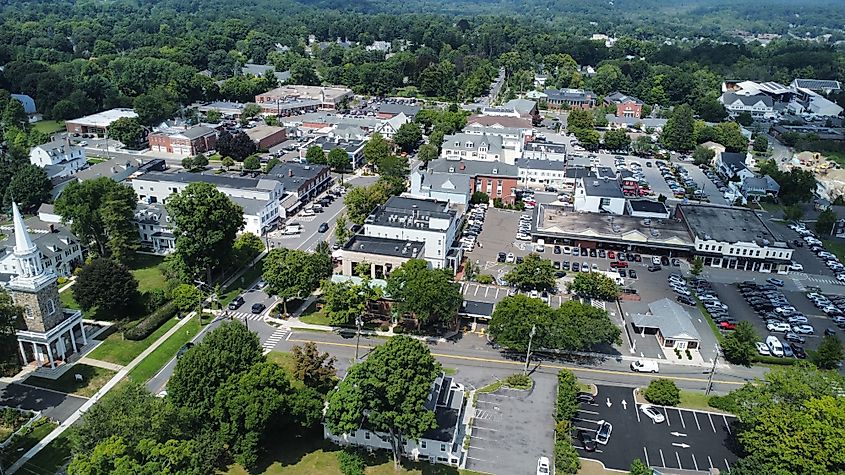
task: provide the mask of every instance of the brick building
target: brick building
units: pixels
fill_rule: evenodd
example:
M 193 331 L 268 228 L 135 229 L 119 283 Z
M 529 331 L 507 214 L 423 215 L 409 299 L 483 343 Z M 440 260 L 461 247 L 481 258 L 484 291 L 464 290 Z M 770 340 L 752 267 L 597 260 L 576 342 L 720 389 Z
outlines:
M 196 126 L 188 128 L 177 127 L 157 130 L 148 136 L 149 145 L 151 150 L 161 152 L 171 153 L 183 156 L 191 156 L 206 152 L 215 149 L 218 136 L 218 131 L 210 127 L 200 126 Z

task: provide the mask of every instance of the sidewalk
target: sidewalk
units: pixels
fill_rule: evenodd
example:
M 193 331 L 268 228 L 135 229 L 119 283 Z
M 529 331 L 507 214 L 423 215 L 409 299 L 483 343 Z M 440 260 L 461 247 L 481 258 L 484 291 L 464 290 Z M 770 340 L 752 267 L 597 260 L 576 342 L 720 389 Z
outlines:
M 90 358 L 84 357 L 77 361 L 78 363 L 85 364 L 115 371 L 119 371 L 124 368 L 122 365 L 117 364 Z
M 193 319 L 195 312 L 191 312 L 163 335 L 150 346 L 123 368 L 84 404 L 58 427 L 46 436 L 20 458 L 16 463 L 7 469 L 6 474 L 11 475 L 15 473 L 33 457 L 51 442 L 58 437 L 73 424 L 88 410 L 120 382 L 133 369 L 145 359 L 150 354 L 154 351 L 172 335 Z

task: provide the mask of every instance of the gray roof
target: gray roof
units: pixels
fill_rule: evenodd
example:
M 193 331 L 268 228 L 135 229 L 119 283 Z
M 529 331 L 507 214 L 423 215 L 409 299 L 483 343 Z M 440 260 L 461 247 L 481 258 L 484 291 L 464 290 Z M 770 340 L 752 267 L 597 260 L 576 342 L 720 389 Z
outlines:
M 680 204 L 676 207 L 681 213 L 686 224 L 692 235 L 703 240 L 714 240 L 718 242 L 732 243 L 741 242 L 754 242 L 771 247 L 780 247 L 787 248 L 786 243 L 777 241 L 772 233 L 759 216 L 752 210 L 744 208 L 714 205 L 692 204 Z
M 157 203 L 147 204 L 140 201 L 136 206 L 134 216 L 135 222 L 146 224 L 155 224 L 163 226 L 168 226 L 167 219 L 167 210 L 163 203 Z
M 39 145 L 33 148 L 39 148 L 43 150 L 52 156 L 57 155 L 62 155 L 81 150 L 81 148 L 73 145 L 69 145 L 67 141 L 59 139 Z
M 567 149 L 566 144 L 560 143 L 549 142 L 539 141 L 534 141 L 524 144 L 524 150 L 528 151 L 547 152 L 552 153 L 565 154 Z
M 563 89 L 559 90 L 555 89 L 545 89 L 544 93 L 548 96 L 548 99 L 560 101 L 581 102 L 590 102 L 595 101 L 595 95 L 592 91 L 573 89 Z
M 542 170 L 563 171 L 565 168 L 565 162 L 556 160 L 527 159 L 523 158 L 516 161 L 516 165 L 521 169 L 533 169 Z
M 246 189 L 273 190 L 279 182 L 277 179 L 241 177 L 239 176 L 181 172 L 175 173 L 165 173 L 152 171 L 145 173 L 136 179 L 160 182 L 195 183 L 200 182 L 209 183 L 214 185 L 237 189 Z
M 396 257 L 402 257 L 410 259 L 418 257 L 422 255 L 425 244 L 424 242 L 393 239 L 377 237 L 373 237 L 356 234 L 344 245 L 343 249 L 347 251 Z
M 767 175 L 763 176 L 755 175 L 755 176 L 747 178 L 742 182 L 742 188 L 747 191 L 772 191 L 777 192 L 781 189 L 779 185 L 771 176 Z
M 398 114 L 403 113 L 410 118 L 415 117 L 418 112 L 423 108 L 418 105 L 405 104 L 401 103 L 381 103 L 376 106 L 377 110 L 382 113 L 398 115 Z
M 420 175 L 421 186 L 428 188 L 432 191 L 444 193 L 452 193 L 468 195 L 471 189 L 470 184 L 470 177 L 466 175 L 461 175 L 456 173 L 442 172 L 436 172 L 429 170 L 427 171 L 414 171 Z
M 478 134 L 456 133 L 458 134 L 448 135 L 443 138 L 442 149 L 455 150 L 476 151 L 482 144 L 487 145 L 487 153 L 501 156 L 503 152 L 502 137 L 497 135 L 487 134 Z
M 276 72 L 274 67 L 269 65 L 262 65 L 247 63 L 241 69 L 242 74 L 250 74 L 254 76 L 263 76 L 268 70 L 272 71 L 277 80 L 281 82 L 284 82 L 290 79 L 291 75 L 289 71 Z
M 320 146 L 324 151 L 328 152 L 336 148 L 342 148 L 348 153 L 355 153 L 363 148 L 366 143 L 364 140 L 350 140 L 320 136 L 312 142 L 307 145 L 310 146 Z
M 585 178 L 591 176 L 591 172 L 590 168 L 570 166 L 566 168 L 565 176 L 568 178 L 572 178 L 576 179 L 581 178 Z
M 629 102 L 633 102 L 637 104 L 645 104 L 641 100 L 635 97 L 624 94 L 618 91 L 615 91 L 605 97 L 605 101 L 609 103 L 620 104 Z
M 627 201 L 633 211 L 657 213 L 669 213 L 666 207 L 664 204 L 657 201 L 644 199 L 632 199 Z
M 456 211 L 448 209 L 448 203 L 444 201 L 398 196 L 393 196 L 383 205 L 378 206 L 366 220 L 364 224 L 374 224 L 392 227 L 429 229 L 429 218 L 453 220 L 456 216 Z
M 736 173 L 742 170 L 747 168 L 745 164 L 746 155 L 742 153 L 728 152 L 722 152 L 720 156 L 721 162 L 734 173 Z
M 218 132 L 214 129 L 209 127 L 203 126 L 195 126 L 187 129 L 180 134 L 184 136 L 189 139 L 194 139 L 208 135 L 215 134 Z
M 436 172 L 468 175 L 473 176 L 483 175 L 484 176 L 492 176 L 496 175 L 505 176 L 518 177 L 518 166 L 509 164 L 502 162 L 494 162 L 475 160 L 449 160 L 441 158 L 433 161 L 428 164 L 428 169 Z
M 840 90 L 841 88 L 840 82 L 835 80 L 802 79 L 795 79 L 794 81 L 797 87 L 805 88 L 812 90 Z
M 461 315 L 474 316 L 478 316 L 490 318 L 492 315 L 495 308 L 495 302 L 489 302 L 466 300 L 465 299 L 459 312 Z
M 513 99 L 504 104 L 504 107 L 512 109 L 516 111 L 520 116 L 529 115 L 536 107 L 536 102 L 532 100 L 526 99 Z
M 269 171 L 268 176 L 273 178 L 282 183 L 287 191 L 295 191 L 305 182 L 314 178 L 328 171 L 329 167 L 324 165 L 305 164 L 301 164 L 294 162 L 280 162 Z
M 773 107 L 774 103 L 771 97 L 765 94 L 747 95 L 739 95 L 732 92 L 725 92 L 722 96 L 722 103 L 726 105 L 732 104 L 737 100 L 741 101 L 744 106 L 753 106 L 759 102 L 763 102 L 766 107 Z
M 637 314 L 633 316 L 632 321 L 635 326 L 641 328 L 658 328 L 663 337 L 669 339 L 700 340 L 700 335 L 694 325 L 689 314 L 683 307 L 667 298 L 663 298 L 649 304 L 649 314 Z
M 617 181 L 612 179 L 601 179 L 591 174 L 590 176 L 583 178 L 584 189 L 587 196 L 595 196 L 611 198 L 624 198 L 624 195 Z
M 119 181 L 124 179 L 130 174 L 139 169 L 141 165 L 141 159 L 128 160 L 124 161 L 117 158 L 94 164 L 85 169 L 78 171 L 75 176 L 81 181 L 103 177 L 108 177 Z
M 49 258 L 59 254 L 63 254 L 65 250 L 75 245 L 80 245 L 78 238 L 66 227 L 57 223 L 48 223 L 35 218 L 30 218 L 25 221 L 28 233 L 32 241 L 44 257 Z M 2 248 L 5 255 L 14 251 L 15 243 L 15 233 L 11 224 L 2 227 L 5 236 L 0 242 L 0 248 Z M 51 228 L 54 232 L 48 232 Z M 32 232 L 37 229 L 40 232 Z
M 257 216 L 264 210 L 267 204 L 267 201 L 263 200 L 230 196 L 230 200 L 238 205 L 242 208 L 244 215 Z

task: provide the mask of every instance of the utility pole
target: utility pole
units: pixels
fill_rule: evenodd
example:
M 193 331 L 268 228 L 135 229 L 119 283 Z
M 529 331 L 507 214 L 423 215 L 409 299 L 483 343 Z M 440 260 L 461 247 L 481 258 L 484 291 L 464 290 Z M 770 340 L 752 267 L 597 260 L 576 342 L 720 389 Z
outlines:
M 715 373 L 716 365 L 719 355 L 719 349 L 718 344 L 715 347 L 716 353 L 713 359 L 713 364 L 710 371 L 708 378 L 707 389 L 706 387 L 705 395 L 709 395 L 712 389 L 712 381 Z
M 360 335 L 363 324 L 362 318 L 359 314 L 356 318 L 356 325 L 357 333 L 356 340 L 355 361 L 358 362 L 359 353 Z
M 531 349 L 532 344 L 536 331 L 536 325 L 532 325 L 532 328 L 530 332 L 529 338 L 529 342 L 527 350 L 525 363 L 523 371 L 523 375 L 527 374 L 528 367 L 530 359 Z

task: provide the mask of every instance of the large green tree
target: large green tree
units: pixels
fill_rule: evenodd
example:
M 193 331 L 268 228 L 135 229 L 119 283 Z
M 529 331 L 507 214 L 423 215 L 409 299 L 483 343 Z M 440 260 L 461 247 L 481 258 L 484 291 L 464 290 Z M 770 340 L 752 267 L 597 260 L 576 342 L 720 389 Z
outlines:
M 378 182 L 366 187 L 355 187 L 349 190 L 344 197 L 344 201 L 350 221 L 357 224 L 362 225 L 367 216 L 375 209 L 375 207 L 386 202 L 389 196 L 388 191 L 382 183 Z
M 112 123 L 109 127 L 109 138 L 113 139 L 118 141 L 127 147 L 132 148 L 137 148 L 141 145 L 144 135 L 144 129 L 139 120 L 133 117 L 121 117 Z
M 509 272 L 504 277 L 509 284 L 523 290 L 549 290 L 555 287 L 556 283 L 555 272 L 551 260 L 543 259 L 536 253 L 531 253 L 524 258 L 523 262 L 519 263 Z
M 377 300 L 383 295 L 379 287 L 372 287 L 370 279 L 364 279 L 363 283 L 357 284 L 348 281 L 335 283 L 330 280 L 324 280 L 321 285 L 322 294 L 325 301 L 325 310 L 330 322 L 334 325 L 346 325 L 353 324 L 358 316 L 363 317 L 367 310 L 369 303 Z
M 567 117 L 567 130 L 572 133 L 578 130 L 587 129 L 592 129 L 594 125 L 594 117 L 593 113 L 587 110 L 577 108 L 570 111 Z
M 453 281 L 451 271 L 447 269 L 433 269 L 428 266 L 428 262 L 422 259 L 411 259 L 395 269 L 389 276 L 386 291 L 396 303 L 396 310 L 401 314 L 411 314 L 417 321 L 418 325 L 428 325 L 438 323 L 445 324 L 455 319 L 462 300 L 460 285 Z
M 836 213 L 830 208 L 828 208 L 819 213 L 815 226 L 816 231 L 822 236 L 830 236 L 837 219 Z
M 175 259 L 182 271 L 189 277 L 205 277 L 210 284 L 212 272 L 231 262 L 233 247 L 237 232 L 244 227 L 243 212 L 240 206 L 231 201 L 227 196 L 208 183 L 191 183 L 180 192 L 172 195 L 168 200 L 166 205 L 176 239 Z
M 810 361 L 820 369 L 836 369 L 845 357 L 845 352 L 841 341 L 836 335 L 825 335 L 822 339 L 817 349 L 810 351 Z
M 320 253 L 311 253 L 304 251 L 278 248 L 270 251 L 263 261 L 263 278 L 267 284 L 266 292 L 281 298 L 283 302 L 284 312 L 288 314 L 287 303 L 289 299 L 297 297 L 305 297 L 317 288 L 322 279 L 326 278 L 331 272 L 331 258 Z
M 365 161 L 370 165 L 376 167 L 380 167 L 383 160 L 384 160 L 391 155 L 391 147 L 389 142 L 379 133 L 374 133 L 366 144 L 363 151 Z
M 413 122 L 407 122 L 409 123 L 402 124 L 397 132 L 393 135 L 393 142 L 402 150 L 406 152 L 412 152 L 422 140 L 422 132 L 420 126 Z
M 321 146 L 312 146 L 307 149 L 305 157 L 306 160 L 309 164 L 324 165 L 327 163 L 326 153 L 324 151 Z
M 586 273 L 580 273 L 576 275 L 572 282 L 569 283 L 569 291 L 585 297 L 609 301 L 614 300 L 619 296 L 619 288 L 615 281 L 609 277 L 599 272 L 590 272 Z
M 291 353 L 293 361 L 293 376 L 304 383 L 308 387 L 313 388 L 321 392 L 326 392 L 333 387 L 337 379 L 335 366 L 336 358 L 327 353 L 320 353 L 317 348 L 315 342 L 307 342 L 302 346 L 295 346 L 291 349 Z
M 117 320 L 125 317 L 124 312 L 137 302 L 139 297 L 137 280 L 127 267 L 108 258 L 101 257 L 94 260 L 82 267 L 72 288 L 74 298 L 84 311 L 96 307 L 101 310 L 100 317 Z
M 403 336 L 396 336 L 374 349 L 364 361 L 351 367 L 346 376 L 329 398 L 324 421 L 328 429 L 336 434 L 351 433 L 360 429 L 363 420 L 372 429 L 386 434 L 391 445 L 395 467 L 399 466 L 403 442 L 417 439 L 426 431 L 436 426 L 435 414 L 424 405 L 431 392 L 431 386 L 441 369 L 440 365 L 431 355 L 427 347 L 420 341 Z
M 7 187 L 3 199 L 5 205 L 10 205 L 11 201 L 17 202 L 22 210 L 27 211 L 35 211 L 41 204 L 50 201 L 50 191 L 52 187 L 45 171 L 39 166 L 28 164 L 22 164 L 14 168 L 14 174 Z
M 665 126 L 661 135 L 661 141 L 668 149 L 683 152 L 693 150 L 695 143 L 693 132 L 694 124 L 694 119 L 692 109 L 685 103 L 674 108 Z
M 604 147 L 611 150 L 618 150 L 623 151 L 628 149 L 631 144 L 631 139 L 624 129 L 613 129 L 615 130 L 610 130 L 605 133 L 603 140 Z
M 335 173 L 340 173 L 342 174 L 351 167 L 350 159 L 348 154 L 344 149 L 337 147 L 339 148 L 332 149 L 327 156 L 326 163 Z
M 137 201 L 137 196 L 132 188 L 119 184 L 107 177 L 102 177 L 73 183 L 67 186 L 55 203 L 55 209 L 65 223 L 71 223 L 71 229 L 95 256 L 111 256 L 123 262 L 131 258 L 138 245 L 137 227 L 132 222 Z
M 756 353 L 755 343 L 758 341 L 758 337 L 751 323 L 746 321 L 742 321 L 737 324 L 735 331 L 726 336 L 723 341 L 722 348 L 726 360 L 732 363 L 749 366 Z

